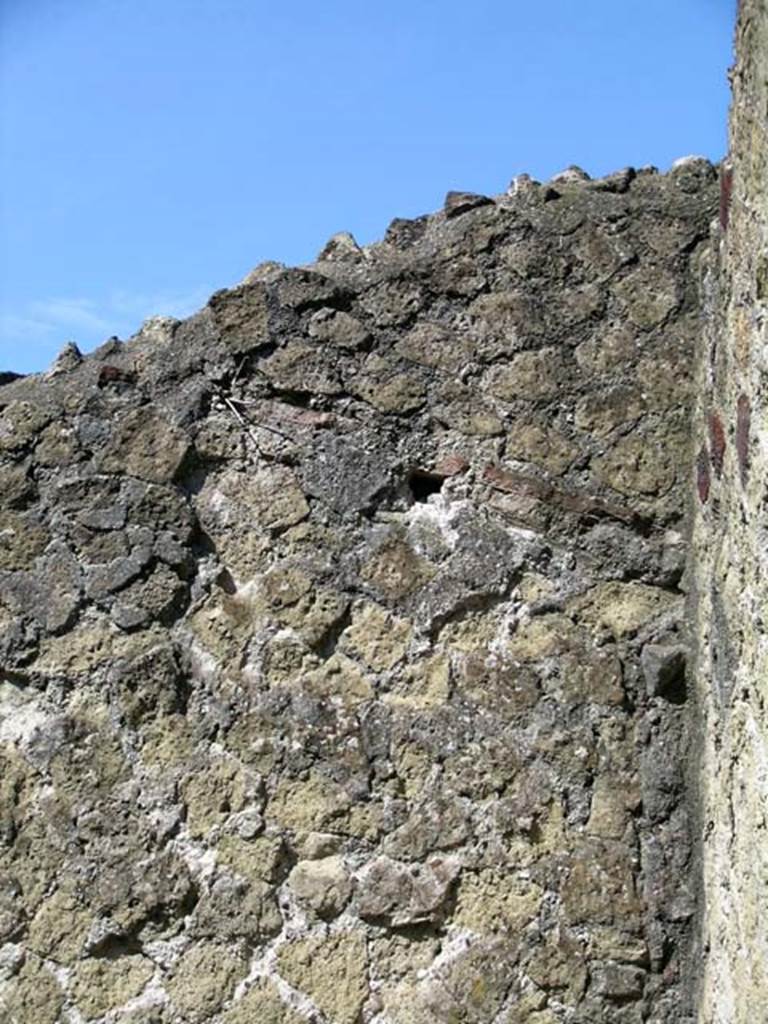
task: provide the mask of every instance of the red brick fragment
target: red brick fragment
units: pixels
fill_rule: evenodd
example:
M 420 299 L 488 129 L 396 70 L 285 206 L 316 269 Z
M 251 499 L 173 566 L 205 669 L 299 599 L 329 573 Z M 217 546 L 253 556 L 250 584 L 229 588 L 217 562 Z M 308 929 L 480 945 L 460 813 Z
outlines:
M 551 484 L 539 479 L 528 477 L 520 473 L 502 470 L 499 466 L 489 465 L 484 470 L 483 477 L 495 488 L 504 492 L 521 494 L 541 500 L 551 499 L 554 493 L 554 489 Z
M 571 493 L 557 490 L 554 495 L 554 503 L 566 511 L 577 513 L 582 516 L 585 522 L 593 522 L 606 517 L 630 524 L 641 522 L 643 517 L 633 509 L 607 501 L 593 495 Z
M 727 230 L 729 223 L 730 211 L 733 183 L 733 169 L 729 163 L 725 163 L 722 168 L 720 180 L 720 208 L 719 212 L 720 224 L 723 230 Z
M 716 413 L 712 413 L 709 417 L 709 427 L 710 459 L 717 478 L 720 479 L 722 474 L 724 463 L 724 458 L 726 446 L 726 436 L 721 417 Z
M 434 473 L 439 476 L 450 477 L 458 475 L 465 472 L 469 467 L 469 462 L 462 456 L 456 453 L 452 453 L 439 461 L 434 468 Z
M 335 414 L 331 413 L 297 407 L 286 403 L 278 402 L 272 404 L 272 411 L 280 420 L 287 421 L 302 426 L 322 428 L 332 426 L 336 420 Z
M 137 377 L 136 372 L 129 370 L 125 370 L 119 367 L 112 365 L 105 365 L 100 368 L 97 382 L 99 387 L 105 387 L 114 384 L 127 384 L 132 385 L 136 383 Z
M 705 445 L 701 447 L 697 458 L 696 469 L 697 489 L 700 500 L 702 504 L 706 504 L 709 497 L 711 486 L 710 455 Z
M 598 496 L 568 491 L 554 487 L 549 482 L 515 472 L 504 470 L 497 466 L 489 465 L 485 468 L 483 476 L 494 488 L 503 492 L 531 498 L 563 511 L 580 515 L 588 521 L 607 517 L 631 524 L 641 519 L 634 510 L 605 500 Z
M 749 470 L 749 444 L 751 420 L 751 406 L 749 398 L 743 392 L 738 399 L 737 405 L 736 436 L 735 443 L 742 486 L 746 486 Z
M 312 410 L 301 410 L 293 417 L 293 421 L 302 426 L 321 427 L 327 427 L 334 424 L 336 418 L 334 414 Z

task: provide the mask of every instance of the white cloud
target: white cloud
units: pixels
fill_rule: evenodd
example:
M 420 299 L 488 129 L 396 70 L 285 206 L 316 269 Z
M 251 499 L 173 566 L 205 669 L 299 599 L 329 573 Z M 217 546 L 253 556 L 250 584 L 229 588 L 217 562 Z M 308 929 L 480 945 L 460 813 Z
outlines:
M 180 318 L 186 317 L 201 307 L 210 295 L 211 288 L 197 288 L 185 293 L 154 293 L 148 294 L 134 293 L 123 290 L 116 290 L 109 296 L 108 307 L 117 316 L 123 319 L 129 319 L 136 324 L 135 331 L 143 320 L 151 316 L 165 315 Z
M 75 330 L 81 330 L 89 332 L 109 332 L 111 325 L 107 309 L 102 314 L 93 302 L 87 299 L 65 298 L 32 302 L 28 307 L 32 318 L 37 322 L 55 327 L 62 326 Z
M 19 351 L 27 345 L 49 351 L 52 355 L 67 341 L 75 341 L 85 349 L 91 348 L 112 335 L 126 338 L 137 332 L 144 320 L 152 316 L 162 315 L 182 318 L 193 313 L 206 302 L 211 289 L 201 287 L 184 293 L 159 292 L 155 293 L 139 293 L 120 289 L 98 299 L 81 297 L 57 297 L 32 301 L 20 309 L 0 315 L 0 351 Z

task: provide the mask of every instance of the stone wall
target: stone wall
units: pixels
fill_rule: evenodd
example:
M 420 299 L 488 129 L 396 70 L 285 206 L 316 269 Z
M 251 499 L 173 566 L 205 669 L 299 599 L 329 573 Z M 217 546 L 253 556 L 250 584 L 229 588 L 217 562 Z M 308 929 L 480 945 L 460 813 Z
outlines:
M 692 565 L 695 599 L 693 606 L 698 698 L 700 767 L 700 828 L 703 874 L 702 931 L 702 984 L 700 1018 L 702 1024 L 745 1024 L 764 1019 L 768 984 L 768 929 L 766 925 L 768 886 L 768 686 L 766 485 L 768 481 L 766 359 L 768 348 L 768 139 L 765 128 L 768 105 L 768 8 L 763 0 L 743 0 L 737 33 L 729 161 L 721 176 L 721 210 L 704 276 L 705 338 L 699 349 L 696 411 L 697 489 Z
M 9 1024 L 566 1024 L 668 1024 L 692 1021 L 690 946 L 695 884 L 684 783 L 688 736 L 682 616 L 693 355 L 699 331 L 698 263 L 717 204 L 716 172 L 693 158 L 662 177 L 649 168 L 592 182 L 574 169 L 543 186 L 522 177 L 496 199 L 453 193 L 440 214 L 391 224 L 384 242 L 361 250 L 348 235 L 335 236 L 311 268 L 263 266 L 186 322 L 154 320 L 127 344 L 112 340 L 86 360 L 70 346 L 46 375 L 4 383 L 0 394 L 0 1004 Z M 762 471 L 752 452 L 744 491 L 757 503 Z M 721 472 L 739 474 L 729 443 Z

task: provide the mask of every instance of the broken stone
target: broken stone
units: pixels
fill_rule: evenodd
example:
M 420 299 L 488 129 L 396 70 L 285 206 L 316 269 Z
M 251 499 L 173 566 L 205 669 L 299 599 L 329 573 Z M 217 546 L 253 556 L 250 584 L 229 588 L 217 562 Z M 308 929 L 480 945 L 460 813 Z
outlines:
M 110 442 L 100 461 L 102 470 L 111 473 L 123 473 L 156 483 L 170 482 L 179 470 L 190 448 L 190 440 L 181 429 L 172 425 L 152 411 L 142 409 L 130 412 L 115 424 Z
M 512 401 L 516 399 L 530 399 L 550 397 L 558 392 L 567 373 L 567 362 L 565 354 L 559 349 L 548 347 L 535 351 L 523 352 L 513 357 L 506 365 L 502 364 L 490 371 L 488 387 L 493 395 L 506 401 Z
M 690 941 L 694 906 L 684 772 L 686 729 L 655 648 L 676 647 L 680 619 L 691 363 L 700 331 L 695 297 L 700 251 L 718 197 L 705 172 L 690 192 L 679 172 L 605 184 L 566 180 L 543 188 L 520 180 L 515 196 L 450 196 L 445 212 L 391 225 L 385 242 L 364 247 L 337 235 L 316 267 L 265 265 L 187 320 L 148 324 L 125 344 L 114 338 L 68 372 L 15 379 L 0 388 L 0 1008 L 13 1022 L 118 1019 L 128 1024 L 296 1024 L 314 1014 L 332 1024 L 512 1024 L 555 1024 L 555 1019 L 666 1022 L 689 1010 L 679 966 Z M 744 512 L 760 487 L 756 398 L 738 404 L 741 384 L 715 365 L 696 448 L 704 444 L 710 491 L 695 528 L 726 523 L 740 454 L 753 462 Z M 732 638 L 734 654 L 717 658 L 716 675 L 730 676 L 743 637 L 724 611 L 709 635 Z M 735 563 L 712 598 L 729 607 L 752 586 Z M 749 306 L 732 305 L 741 360 L 750 338 Z M 759 257 L 756 277 L 733 295 L 768 287 Z M 729 449 L 705 417 L 718 408 Z M 741 239 L 744 215 L 734 207 L 731 238 Z M 736 536 L 721 556 L 736 557 Z
M 640 269 L 632 272 L 625 278 L 614 286 L 614 291 L 625 304 L 630 321 L 641 328 L 648 330 L 661 324 L 677 306 L 679 301 L 676 282 L 672 276 L 666 272 L 647 269 Z
M 604 964 L 591 967 L 592 984 L 597 994 L 622 1003 L 628 1000 L 634 1000 L 642 998 L 646 977 L 645 971 L 635 967 L 612 964 Z
M 464 873 L 458 890 L 455 923 L 480 935 L 491 936 L 507 933 L 518 934 L 537 917 L 545 895 L 539 885 L 527 879 L 505 872 L 503 876 L 489 868 L 476 873 Z
M 113 959 L 109 958 L 87 959 L 78 964 L 74 972 L 73 997 L 78 1009 L 87 1019 L 99 1017 L 122 1006 L 139 994 L 154 973 L 154 966 L 149 959 L 138 955 L 126 955 Z
M 222 1017 L 223 1024 L 284 1024 L 304 1024 L 305 1018 L 301 1016 L 284 1002 L 274 984 L 267 979 L 260 979 L 247 990 L 243 996 L 232 1004 Z
M 323 308 L 316 312 L 312 317 L 309 324 L 309 336 L 318 340 L 330 343 L 342 349 L 356 350 L 365 346 L 370 339 L 371 335 L 361 322 L 346 312 Z
M 63 347 L 47 372 L 47 377 L 54 377 L 60 374 L 70 372 L 80 365 L 83 360 L 83 356 L 76 344 L 72 342 L 68 342 Z
M 412 629 L 406 621 L 396 619 L 374 604 L 366 603 L 356 607 L 352 616 L 352 621 L 342 635 L 339 642 L 342 649 L 353 656 L 359 658 L 366 666 L 375 671 L 389 670 L 404 657 L 412 634 Z
M 680 645 L 647 644 L 643 649 L 640 657 L 648 695 L 652 697 L 662 697 L 675 703 L 679 703 L 685 699 L 686 649 Z
M 485 196 L 472 193 L 457 191 L 451 191 L 446 196 L 444 206 L 444 211 L 447 218 L 453 218 L 478 207 L 492 204 L 493 200 Z
M 289 877 L 289 883 L 299 901 L 309 906 L 321 918 L 328 919 L 338 916 L 344 908 L 351 894 L 351 885 L 348 873 L 341 857 L 332 856 L 313 860 L 300 861 L 293 869 Z
M 225 947 L 210 943 L 200 943 L 187 950 L 173 969 L 168 984 L 168 992 L 174 1005 L 193 1024 L 204 1021 L 221 1008 L 224 1002 L 230 998 L 238 981 L 246 974 L 247 966 L 243 957 L 234 955 Z
M 331 237 L 318 256 L 318 261 L 353 261 L 359 259 L 362 255 L 362 251 L 350 232 L 340 232 Z
M 64 1003 L 64 994 L 53 972 L 36 957 L 30 957 L 17 976 L 4 986 L 5 992 L 0 997 L 0 1006 L 4 1006 L 9 1015 L 9 1021 L 13 1024 L 17 1022 L 33 1021 L 37 1024 L 56 1024 L 60 1019 L 59 1015 Z
M 581 168 L 576 165 L 571 165 L 564 170 L 554 175 L 550 180 L 550 184 L 561 184 L 565 185 L 582 184 L 591 180 L 589 174 Z
M 395 539 L 383 545 L 376 555 L 363 566 L 361 573 L 362 579 L 387 599 L 396 601 L 405 597 L 431 579 L 435 573 L 435 569 L 404 542 Z
M 460 872 L 459 862 L 452 858 L 431 857 L 424 865 L 400 863 L 385 856 L 373 860 L 357 879 L 356 907 L 359 914 L 364 919 L 385 920 L 394 927 L 439 920 L 441 909 L 447 898 L 450 888 Z
M 366 944 L 362 932 L 357 930 L 336 932 L 325 937 L 310 937 L 282 946 L 277 955 L 278 972 L 296 989 L 307 994 L 322 1013 L 338 1024 L 357 1024 L 368 992 Z
M 391 480 L 391 469 L 385 453 L 367 450 L 364 446 L 366 437 L 351 439 L 330 434 L 318 438 L 314 446 L 314 457 L 302 467 L 302 483 L 308 494 L 318 498 L 336 511 L 342 513 L 363 511 L 372 506 L 373 500 L 386 489 Z

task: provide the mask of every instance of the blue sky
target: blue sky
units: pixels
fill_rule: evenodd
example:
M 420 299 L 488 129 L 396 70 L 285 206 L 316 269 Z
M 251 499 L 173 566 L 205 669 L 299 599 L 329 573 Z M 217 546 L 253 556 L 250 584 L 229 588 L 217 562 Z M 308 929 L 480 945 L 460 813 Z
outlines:
M 260 261 L 308 262 L 335 231 L 350 230 L 362 244 L 380 237 L 392 217 L 417 215 L 438 208 L 449 188 L 501 193 L 515 174 L 525 171 L 543 179 L 574 162 L 596 176 L 629 164 L 667 166 L 679 156 L 697 152 L 716 160 L 723 156 L 735 0 L 558 0 L 390 1 L 372 4 L 354 0 L 263 2 L 258 0 L 1 0 L 0 25 L 0 368 L 26 372 L 45 368 L 67 339 L 88 350 L 113 334 L 126 338 L 151 314 L 185 315 L 202 305 L 211 291 L 235 283 Z

